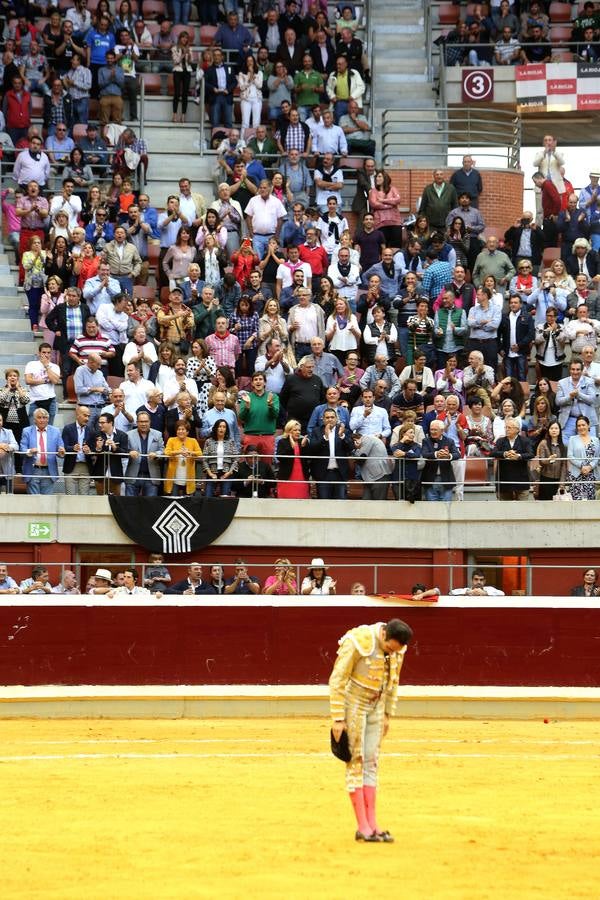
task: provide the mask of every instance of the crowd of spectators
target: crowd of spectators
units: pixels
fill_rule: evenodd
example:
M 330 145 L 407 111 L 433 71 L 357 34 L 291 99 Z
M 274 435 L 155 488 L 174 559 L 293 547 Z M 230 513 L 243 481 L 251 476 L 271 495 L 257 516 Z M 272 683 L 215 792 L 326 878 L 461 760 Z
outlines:
M 478 202 L 486 187 L 470 156 L 448 180 L 440 169 L 423 191 L 417 216 L 404 222 L 399 210 L 401 199 L 388 174 L 366 157 L 352 206 L 362 211 L 353 231 L 328 183 L 323 212 L 285 194 L 276 177 L 220 183 L 217 199 L 210 204 L 185 177 L 160 214 L 145 193 L 131 199 L 112 224 L 110 211 L 94 194 L 81 203 L 69 178 L 49 203 L 31 181 L 18 201 L 30 214 L 44 203 L 67 220 L 48 251 L 45 227 L 31 228 L 21 259 L 32 327 L 46 338 L 23 374 L 9 368 L 0 398 L 0 470 L 10 491 L 13 471 L 23 474 L 28 492 L 107 493 L 138 495 L 274 496 L 291 499 L 346 499 L 349 483 L 361 482 L 364 499 L 463 500 L 466 468 L 472 458 L 494 461 L 499 499 L 528 500 L 532 482 L 536 498 L 593 499 L 600 449 L 596 434 L 600 365 L 594 361 L 600 330 L 598 315 L 598 173 L 579 196 L 573 194 L 556 141 L 548 134 L 537 158 L 541 215 L 525 211 L 502 239 L 489 235 Z M 60 387 L 76 399 L 75 420 L 60 431 L 53 427 Z M 150 286 L 149 235 L 160 235 L 158 288 Z M 563 258 L 542 266 L 544 251 L 563 235 Z M 535 347 L 537 383 L 531 391 L 528 382 L 531 349 Z
M 121 132 L 115 149 L 105 139 L 122 119 L 124 98 L 135 120 L 139 23 L 126 0 L 114 18 L 102 2 L 91 19 L 83 1 L 75 5 L 79 18 L 52 9 L 40 34 L 27 16 L 8 16 L 9 53 L 45 52 L 48 62 L 38 79 L 4 64 L 6 129 L 16 152 L 14 205 L 4 198 L 33 330 L 45 338 L 23 374 L 9 368 L 0 398 L 0 473 L 8 491 L 21 473 L 29 493 L 125 493 L 132 496 L 187 495 L 345 499 L 349 482 L 361 482 L 364 499 L 462 500 L 468 459 L 496 459 L 497 492 L 500 499 L 528 499 L 532 479 L 539 499 L 560 495 L 567 484 L 573 499 L 593 497 L 600 451 L 596 434 L 599 378 L 596 361 L 600 218 L 597 172 L 578 198 L 565 176 L 564 161 L 551 135 L 544 139 L 535 180 L 541 212 L 524 214 L 499 240 L 488 235 L 478 201 L 486 186 L 469 155 L 449 180 L 437 169 L 421 196 L 417 216 L 404 219 L 401 196 L 388 174 L 367 155 L 357 178 L 351 220 L 344 209 L 342 162 L 349 152 L 373 149 L 368 123 L 361 112 L 368 72 L 351 7 L 341 5 L 333 25 L 316 3 L 299 12 L 294 0 L 259 14 L 250 32 L 230 9 L 216 32 L 211 56 L 196 60 L 181 30 L 173 44 L 170 21 L 160 22 L 155 49 L 173 62 L 177 102 L 203 80 L 212 124 L 228 128 L 219 139 L 217 196 L 205 198 L 185 175 L 168 198 L 150 198 L 128 174 L 147 162 L 147 149 L 130 128 Z M 71 91 L 85 69 L 90 97 L 98 96 L 101 132 L 87 117 L 89 106 Z M 35 89 L 45 97 L 45 143 L 40 129 L 15 116 L 27 112 Z M 54 429 L 60 389 L 76 400 L 75 421 Z M 235 82 L 240 89 L 243 132 L 230 128 Z M 535 347 L 538 381 L 530 397 L 525 394 L 531 348 Z M 542 267 L 543 253 L 561 237 L 563 259 Z M 270 130 L 260 123 L 267 81 Z M 86 137 L 73 144 L 74 125 L 85 125 Z
M 0 595 L 29 594 L 85 594 L 119 600 L 131 595 L 160 599 L 165 595 L 230 595 L 253 596 L 260 594 L 271 596 L 335 596 L 338 592 L 338 577 L 332 576 L 330 568 L 321 557 L 313 558 L 307 567 L 297 566 L 285 557 L 275 559 L 272 574 L 260 577 L 250 573 L 248 564 L 241 558 L 236 559 L 229 574 L 221 564 L 203 565 L 194 561 L 185 567 L 177 563 L 177 575 L 172 575 L 163 553 L 150 553 L 141 575 L 136 567 L 126 566 L 114 568 L 100 567 L 82 584 L 73 570 L 64 568 L 56 585 L 51 584 L 48 568 L 42 564 L 34 565 L 29 577 L 19 581 L 11 576 L 6 562 L 0 562 Z M 450 596 L 487 597 L 504 596 L 504 592 L 495 586 L 487 584 L 484 570 L 476 566 L 472 571 L 469 585 L 450 590 Z M 416 583 L 407 594 L 397 592 L 378 595 L 391 599 L 395 598 L 420 602 L 436 602 L 441 594 L 439 587 L 427 588 L 423 583 Z M 571 589 L 570 596 L 593 598 L 600 596 L 597 571 L 593 568 L 585 568 L 582 574 L 582 582 Z M 363 582 L 352 582 L 348 593 L 352 595 L 364 595 L 368 592 Z M 456 571 L 455 579 L 461 576 Z
M 580 8 L 575 4 L 571 5 L 570 17 L 565 21 L 565 4 L 561 4 L 558 20 L 553 20 L 552 4 L 536 0 L 523 4 L 501 0 L 500 4 L 474 3 L 467 8 L 466 15 L 461 16 L 457 8 L 456 27 L 436 40 L 444 46 L 446 66 L 467 65 L 481 67 L 546 63 L 558 59 L 565 61 L 569 56 L 582 62 L 595 63 L 600 59 L 600 14 L 594 2 L 588 0 Z

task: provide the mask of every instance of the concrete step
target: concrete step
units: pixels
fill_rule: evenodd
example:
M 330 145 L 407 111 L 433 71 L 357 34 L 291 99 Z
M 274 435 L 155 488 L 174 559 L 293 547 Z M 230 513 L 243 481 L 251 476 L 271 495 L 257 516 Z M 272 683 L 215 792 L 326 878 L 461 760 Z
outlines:
M 185 124 L 176 124 L 171 122 L 172 112 L 172 98 L 168 96 L 165 88 L 162 96 L 154 95 L 145 97 L 144 135 L 146 139 L 146 128 L 155 123 L 161 125 L 169 125 L 176 138 L 180 133 L 194 130 L 192 126 L 196 125 L 196 130 L 199 130 L 200 118 L 200 107 L 190 101 L 188 105 Z
M 382 89 L 385 93 L 386 88 L 399 92 L 396 98 L 398 103 L 402 106 L 403 94 L 410 94 L 413 83 L 419 83 L 424 84 L 429 82 L 426 74 L 422 69 L 421 63 L 418 65 L 419 71 L 388 73 L 385 72 L 377 76 L 378 80 L 378 87 L 376 95 L 375 105 L 378 106 L 377 99 Z M 411 88 L 407 87 L 410 83 Z
M 12 354 L 0 353 L 0 371 L 3 371 L 5 368 L 10 366 L 23 367 L 35 358 L 35 353 L 32 347 L 31 353 L 23 354 Z
M 20 349 L 26 350 L 30 347 L 36 348 L 35 339 L 32 332 L 23 328 L 26 323 L 24 319 L 19 319 L 16 327 L 5 326 L 14 320 L 0 320 L 0 342 L 10 342 L 10 346 L 16 353 Z
M 159 151 L 169 151 L 176 147 L 179 152 L 193 152 L 199 150 L 199 125 L 175 125 L 171 123 L 148 121 L 145 125 L 144 135 L 153 153 Z M 151 108 L 148 113 L 152 112 Z
M 30 332 L 25 334 L 24 339 L 17 334 L 17 339 L 12 340 L 13 336 L 9 333 L 0 332 L 0 337 L 1 345 L 5 351 L 10 350 L 10 355 L 23 355 L 27 354 L 34 355 L 37 351 L 37 344 Z M 4 355 L 9 355 L 6 351 Z M 10 339 L 10 345 L 7 343 Z
M 385 32 L 378 30 L 376 39 L 378 50 L 380 40 L 384 39 L 386 33 L 390 33 L 398 35 L 410 35 L 423 34 L 424 24 L 422 18 L 416 22 L 412 19 L 398 17 L 394 11 L 390 11 L 383 15 L 378 17 L 377 25 L 379 30 L 385 28 Z
M 17 299 L 17 288 L 14 286 L 12 294 L 0 295 L 0 316 L 4 311 L 8 311 L 11 313 L 19 309 L 20 303 L 19 299 Z

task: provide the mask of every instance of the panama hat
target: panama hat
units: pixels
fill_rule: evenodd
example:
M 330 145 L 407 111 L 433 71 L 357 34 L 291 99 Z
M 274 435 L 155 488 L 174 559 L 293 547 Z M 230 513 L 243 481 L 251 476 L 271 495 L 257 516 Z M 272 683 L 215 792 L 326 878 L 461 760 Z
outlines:
M 94 576 L 108 581 L 112 581 L 112 573 L 108 570 L 103 568 L 99 568 L 96 572 Z
M 317 568 L 327 569 L 329 567 L 325 565 L 323 558 L 313 558 L 310 564 L 307 568 L 309 570 Z

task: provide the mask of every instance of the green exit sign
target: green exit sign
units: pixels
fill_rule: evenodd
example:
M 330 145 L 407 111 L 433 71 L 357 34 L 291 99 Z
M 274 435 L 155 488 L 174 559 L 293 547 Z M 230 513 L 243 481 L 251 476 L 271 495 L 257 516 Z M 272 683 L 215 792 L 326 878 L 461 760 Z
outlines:
M 28 538 L 36 540 L 51 540 L 52 531 L 50 524 L 45 522 L 28 522 Z

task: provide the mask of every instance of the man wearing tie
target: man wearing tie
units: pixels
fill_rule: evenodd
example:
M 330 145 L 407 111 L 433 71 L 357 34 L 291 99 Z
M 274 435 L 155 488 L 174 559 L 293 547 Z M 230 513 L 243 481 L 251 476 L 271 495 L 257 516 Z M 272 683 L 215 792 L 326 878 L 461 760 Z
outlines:
M 60 430 L 49 424 L 49 414 L 45 409 L 37 408 L 33 416 L 34 424 L 24 429 L 21 439 L 20 450 L 24 455 L 23 460 L 23 474 L 28 494 L 53 494 L 55 490 L 55 483 L 58 478 L 58 457 L 64 457 L 65 450 Z
M 96 481 L 96 494 L 101 495 L 108 493 L 119 496 L 123 480 L 124 464 L 127 458 L 129 449 L 127 434 L 115 428 L 113 415 L 103 411 L 98 418 L 98 430 L 93 440 L 94 444 L 93 449 L 95 456 L 93 474 Z
M 64 426 L 62 434 L 65 451 L 63 474 L 65 478 L 65 494 L 70 495 L 89 495 L 90 479 L 92 464 L 93 428 L 89 423 L 91 413 L 89 408 L 84 405 L 77 405 L 75 413 L 75 422 Z

